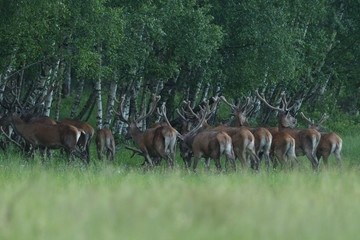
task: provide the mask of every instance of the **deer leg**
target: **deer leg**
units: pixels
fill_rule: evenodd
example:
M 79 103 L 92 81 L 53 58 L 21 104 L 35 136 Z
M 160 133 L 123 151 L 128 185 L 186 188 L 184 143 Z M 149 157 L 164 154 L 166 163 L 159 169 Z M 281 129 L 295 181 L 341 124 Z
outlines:
M 340 153 L 336 151 L 334 153 L 337 163 L 338 167 L 341 167 L 342 163 L 341 165 L 341 153 Z
M 283 168 L 285 164 L 286 155 L 284 153 L 283 154 L 281 150 L 275 150 L 275 154 L 277 158 L 280 163 L 281 167 Z M 276 160 L 273 167 L 274 167 L 274 168 L 275 170 L 278 164 Z
M 210 158 L 209 157 L 205 159 L 205 168 L 208 172 L 210 169 Z
M 99 161 L 103 161 L 102 155 L 103 157 L 103 152 L 102 148 L 99 148 L 97 152 Z
M 237 171 L 236 166 L 234 153 L 233 152 L 229 154 L 228 152 L 226 155 L 226 163 L 225 168 L 226 166 L 226 171 L 228 171 L 228 169 L 227 164 L 228 166 L 228 162 L 229 160 L 231 164 L 233 169 L 236 172 Z
M 214 158 L 215 164 L 215 165 L 217 168 L 219 173 L 223 172 L 222 171 L 220 160 L 220 157 L 216 158 Z
M 323 161 L 326 168 L 328 168 L 328 159 L 330 154 L 328 153 L 324 153 L 323 156 Z
M 270 165 L 270 159 L 269 152 L 265 152 L 267 153 L 264 153 L 264 156 L 265 160 L 266 170 L 269 171 Z
M 246 165 L 246 155 L 245 151 L 242 151 L 238 148 L 234 148 L 234 152 L 237 159 L 238 158 L 241 164 L 243 169 L 245 169 Z
M 193 169 L 194 173 L 197 173 L 196 169 L 198 162 L 200 158 L 201 157 L 195 156 L 194 155 L 194 160 Z
M 45 164 L 45 153 L 44 148 L 41 148 L 39 149 L 42 160 L 42 164 Z
M 304 153 L 307 153 L 305 154 L 309 160 L 310 160 L 312 164 L 313 170 L 317 170 L 318 168 L 319 163 L 317 157 L 312 154 L 313 153 L 308 151 Z
M 253 150 L 249 150 L 250 159 L 253 166 L 252 169 L 257 170 L 259 169 L 260 160 Z

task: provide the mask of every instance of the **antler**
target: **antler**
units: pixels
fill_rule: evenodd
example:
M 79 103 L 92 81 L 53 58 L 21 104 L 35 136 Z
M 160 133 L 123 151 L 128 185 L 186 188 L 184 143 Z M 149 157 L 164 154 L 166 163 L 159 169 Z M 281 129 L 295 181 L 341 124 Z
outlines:
M 291 96 L 287 102 L 286 97 L 286 95 L 284 91 L 281 93 L 282 101 L 283 105 L 284 105 L 283 107 L 285 111 L 290 111 L 293 107 L 294 109 L 295 105 L 292 105 L 289 109 L 288 106 L 292 99 L 291 100 Z
M 220 96 L 221 100 L 231 108 L 233 112 L 241 112 L 246 115 L 248 115 L 251 111 L 254 108 L 247 109 L 248 105 L 254 100 L 250 97 L 247 97 L 246 100 L 245 104 L 240 108 L 240 101 L 238 105 L 236 105 L 233 103 L 229 103 L 224 96 Z
M 314 126 L 314 120 L 310 120 L 312 119 L 306 117 L 302 111 L 300 114 L 302 118 L 308 122 L 311 126 Z
M 135 154 L 141 155 L 139 156 L 144 156 L 144 155 L 140 150 L 127 146 L 124 147 L 127 149 L 133 151 L 133 154 L 129 157 L 132 158 L 136 155 Z
M 161 111 L 158 107 L 157 110 L 157 112 L 160 116 L 164 118 L 165 122 L 170 126 L 171 126 L 170 122 L 167 117 L 166 113 L 166 109 L 165 102 L 164 102 L 161 107 Z
M 272 109 L 279 111 L 284 111 L 284 108 L 275 107 L 269 104 L 266 100 L 264 95 L 262 96 L 261 97 L 257 90 L 255 92 L 259 100 L 260 100 L 267 106 Z
M 199 106 L 201 110 L 203 110 L 205 112 L 205 116 L 206 116 L 205 120 L 208 120 L 211 116 L 211 115 L 214 111 L 215 110 L 217 105 L 220 100 L 221 99 L 217 97 L 213 97 L 212 99 L 213 101 L 213 105 L 210 109 L 209 105 L 209 101 L 204 101 L 204 107 Z M 196 115 L 190 107 L 189 105 L 188 107 L 193 115 L 199 120 L 201 118 L 197 115 Z
M 48 98 L 55 87 L 55 85 L 53 85 L 49 87 L 46 94 L 45 95 L 39 102 L 38 100 L 38 103 L 26 110 L 29 111 L 30 111 L 37 108 L 39 106 Z M 20 104 L 18 100 L 18 98 L 16 98 L 16 101 L 20 108 L 23 109 L 24 109 Z
M 329 118 L 329 116 L 325 113 L 324 113 L 321 119 L 320 119 L 316 125 L 317 126 L 319 126 Z
M 237 105 L 236 107 L 234 103 L 229 103 L 224 96 L 220 96 L 220 99 L 234 111 L 240 111 L 240 110 Z
M 121 98 L 121 99 L 122 100 L 118 101 L 115 96 L 114 99 L 114 100 L 119 106 L 120 113 L 116 111 L 114 107 L 113 108 L 114 113 L 119 116 L 120 120 L 129 124 L 130 124 L 130 118 L 126 118 L 124 115 L 123 110 L 123 104 L 125 100 L 125 95 L 126 97 L 125 93 Z
M 137 123 L 141 121 L 151 115 L 155 109 L 157 104 L 161 98 L 161 96 L 155 96 L 155 94 L 152 94 L 152 103 L 150 105 L 148 113 L 145 115 L 139 116 L 137 119 L 133 120 Z
M 265 98 L 264 95 L 262 96 L 261 97 L 257 90 L 255 92 L 259 100 L 261 100 L 264 104 L 270 108 L 278 111 L 285 112 L 290 111 L 296 105 L 294 105 L 289 108 L 288 106 L 291 101 L 291 97 L 287 102 L 285 92 L 282 92 L 281 95 L 281 99 L 283 104 L 282 108 L 276 107 L 273 106 L 268 103 Z

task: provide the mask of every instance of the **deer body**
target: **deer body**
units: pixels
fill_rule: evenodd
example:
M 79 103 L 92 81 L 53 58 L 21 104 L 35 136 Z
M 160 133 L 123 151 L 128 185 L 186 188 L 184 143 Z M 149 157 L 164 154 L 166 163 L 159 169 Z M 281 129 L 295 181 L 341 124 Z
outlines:
M 196 169 L 199 159 L 203 157 L 207 159 L 205 163 L 207 168 L 209 168 L 209 164 L 210 158 L 213 159 L 218 170 L 220 172 L 222 171 L 221 166 L 220 159 L 224 154 L 226 157 L 226 170 L 228 170 L 228 162 L 230 161 L 233 167 L 234 171 L 236 171 L 235 159 L 232 144 L 232 140 L 230 136 L 224 132 L 220 131 L 215 131 L 203 130 L 196 135 L 193 140 L 192 147 L 194 158 L 193 170 L 196 171 Z
M 239 128 L 235 127 L 229 127 L 222 125 L 212 128 L 212 130 L 219 130 L 225 132 L 231 137 L 233 146 L 233 150 L 236 158 L 238 158 L 243 168 L 247 167 L 246 166 L 246 161 L 248 158 L 249 155 L 251 159 L 251 161 L 255 162 L 255 168 L 258 169 L 259 161 L 260 161 L 255 152 L 255 138 L 254 136 L 247 128 L 243 127 Z
M 321 137 L 317 150 L 316 154 L 319 161 L 323 156 L 324 165 L 327 167 L 328 165 L 328 157 L 332 154 L 334 154 L 337 162 L 338 166 L 341 166 L 341 158 L 342 144 L 342 140 L 336 133 L 332 132 L 320 132 L 321 136 Z M 322 127 L 320 125 L 328 119 L 328 117 L 325 113 L 316 125 L 314 121 L 308 118 L 301 112 L 301 116 L 309 123 L 309 128 L 318 130 L 322 129 L 326 129 Z
M 326 167 L 328 166 L 328 157 L 332 154 L 334 154 L 337 162 L 338 166 L 341 166 L 341 158 L 342 144 L 342 140 L 336 133 L 332 132 L 321 132 L 321 139 L 317 149 L 317 153 L 316 154 L 319 161 L 323 156 L 323 160 Z
M 175 129 L 171 127 L 167 119 L 166 115 L 165 104 L 162 108 L 162 113 L 158 110 L 159 114 L 163 116 L 167 120 L 167 125 L 161 125 L 157 127 L 148 129 L 144 131 L 141 131 L 138 126 L 140 122 L 151 115 L 155 109 L 157 104 L 160 99 L 160 96 L 156 97 L 152 94 L 152 102 L 150 106 L 149 110 L 147 114 L 143 114 L 136 119 L 130 120 L 130 118 L 126 118 L 123 113 L 123 103 L 125 99 L 125 95 L 122 95 L 121 101 L 115 100 L 119 106 L 120 112 L 113 111 L 119 116 L 120 120 L 128 124 L 128 137 L 131 137 L 140 150 L 143 154 L 147 162 L 152 166 L 153 162 L 152 158 L 164 158 L 170 168 L 174 166 L 176 150 L 176 140 L 179 133 Z
M 115 142 L 112 134 L 110 129 L 105 128 L 103 129 L 99 129 L 96 136 L 95 141 L 99 160 L 102 161 L 102 155 L 106 155 L 108 160 L 110 161 L 114 161 L 115 159 Z
M 72 126 L 66 125 L 61 124 L 53 125 L 44 124 L 36 122 L 26 122 L 21 119 L 16 113 L 12 113 L 4 120 L 6 125 L 7 123 L 11 124 L 17 134 L 24 138 L 25 141 L 30 144 L 35 148 L 39 148 L 43 151 L 44 148 L 56 149 L 60 148 L 64 148 L 68 154 L 73 153 L 78 157 L 84 160 L 84 156 L 76 150 L 76 146 L 77 142 L 80 137 L 81 133 L 78 129 Z
M 142 132 L 135 124 L 131 124 L 129 129 L 129 133 L 131 137 L 135 143 L 144 154 L 145 157 L 150 164 L 152 164 L 152 158 L 156 158 L 159 157 L 164 158 L 169 166 L 173 166 L 175 157 L 176 149 L 176 139 L 177 135 L 173 128 L 169 126 L 162 126 L 155 128 L 150 128 Z M 169 158 L 168 154 L 171 154 L 171 158 Z
M 266 128 L 262 127 L 251 127 L 248 122 L 248 115 L 253 110 L 248 108 L 249 103 L 253 100 L 251 98 L 247 98 L 245 103 L 241 108 L 239 103 L 238 105 L 229 103 L 223 95 L 221 98 L 223 102 L 232 108 L 232 112 L 235 117 L 235 127 L 244 127 L 248 129 L 253 135 L 255 139 L 255 151 L 260 163 L 263 156 L 265 157 L 266 166 L 269 170 L 270 160 L 270 156 L 269 156 L 272 143 L 272 136 L 270 132 Z
M 71 119 L 69 118 L 64 118 L 66 119 L 62 119 L 61 122 L 63 124 L 71 125 L 75 127 L 80 131 L 84 133 L 80 138 L 78 142 L 78 145 L 85 150 L 87 157 L 87 161 L 89 164 L 90 158 L 90 147 L 91 141 L 94 135 L 94 130 L 92 126 L 85 122 L 78 120 Z
M 316 154 L 316 150 L 318 145 L 320 141 L 321 136 L 319 132 L 314 129 L 293 129 L 298 126 L 298 124 L 295 118 L 291 116 L 290 111 L 294 106 L 287 108 L 291 100 L 287 101 L 286 98 L 285 93 L 281 94 L 283 107 L 281 108 L 272 106 L 266 101 L 264 97 L 261 97 L 257 91 L 256 92 L 257 96 L 263 103 L 269 107 L 278 111 L 278 132 L 284 132 L 288 134 L 295 139 L 295 152 L 296 156 L 301 156 L 306 155 L 312 164 L 313 170 L 317 169 L 318 165 L 318 160 Z M 277 131 L 273 127 L 272 131 Z
M 271 146 L 271 155 L 274 156 L 279 160 L 282 167 L 288 162 L 291 160 L 298 164 L 298 161 L 296 157 L 295 150 L 295 139 L 285 132 L 276 132 L 272 134 L 273 140 Z M 277 160 L 273 157 L 272 156 L 273 168 L 276 169 L 277 165 Z

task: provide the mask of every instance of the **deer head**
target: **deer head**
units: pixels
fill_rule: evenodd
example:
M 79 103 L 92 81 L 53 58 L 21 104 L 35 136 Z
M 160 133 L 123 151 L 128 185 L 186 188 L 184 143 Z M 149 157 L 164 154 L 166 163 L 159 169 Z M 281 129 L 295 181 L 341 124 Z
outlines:
M 293 128 L 298 126 L 297 120 L 290 114 L 291 109 L 293 109 L 295 105 L 290 106 L 289 108 L 290 101 L 291 103 L 291 99 L 290 97 L 287 101 L 286 96 L 285 92 L 282 92 L 281 95 L 282 107 L 275 107 L 269 104 L 266 100 L 264 96 L 265 95 L 261 96 L 260 95 L 256 89 L 256 94 L 259 99 L 260 100 L 268 107 L 270 108 L 278 111 L 278 120 L 279 126 L 287 128 Z
M 229 103 L 224 96 L 220 96 L 221 100 L 232 109 L 232 113 L 235 117 L 236 121 L 236 123 L 235 123 L 237 127 L 244 126 L 248 126 L 248 118 L 251 112 L 253 111 L 254 107 L 249 107 L 249 104 L 254 100 L 250 97 L 247 97 L 245 102 L 243 106 L 240 107 L 240 100 L 236 106 L 234 103 Z
M 308 128 L 312 128 L 317 130 L 320 131 L 326 131 L 326 128 L 320 125 L 323 123 L 327 120 L 329 116 L 325 113 L 323 115 L 321 119 L 315 124 L 313 119 L 312 121 L 311 119 L 306 117 L 302 111 L 300 114 L 302 118 L 308 122 Z
M 155 109 L 157 104 L 159 101 L 161 97 L 160 96 L 156 96 L 152 93 L 152 101 L 150 105 L 149 110 L 147 114 L 142 114 L 137 118 L 133 117 L 132 121 L 131 119 L 130 121 L 130 116 L 126 118 L 123 110 L 123 106 L 126 96 L 124 93 L 119 102 L 116 98 L 114 98 L 115 102 L 119 105 L 119 111 L 121 112 L 118 112 L 113 108 L 115 114 L 119 116 L 120 120 L 128 124 L 126 139 L 130 139 L 131 138 L 133 133 L 140 131 L 139 128 L 139 123 L 151 115 Z

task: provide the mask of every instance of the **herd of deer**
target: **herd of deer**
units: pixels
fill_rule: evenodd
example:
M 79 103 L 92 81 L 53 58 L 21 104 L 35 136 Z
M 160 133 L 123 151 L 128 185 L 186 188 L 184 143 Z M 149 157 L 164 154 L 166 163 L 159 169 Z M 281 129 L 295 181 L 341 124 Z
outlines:
M 163 118 L 164 122 L 156 123 L 144 131 L 140 130 L 139 125 L 141 121 L 152 115 L 160 98 L 153 95 L 148 112 L 141 115 L 137 118 L 126 117 L 123 110 L 123 104 L 125 100 L 125 94 L 120 100 L 114 99 L 119 106 L 119 113 L 114 109 L 115 114 L 128 125 L 126 138 L 134 141 L 138 149 L 126 146 L 126 148 L 145 158 L 145 163 L 149 166 L 160 163 L 163 158 L 169 167 L 173 167 L 175 162 L 176 144 L 179 140 L 180 154 L 184 161 L 186 168 L 190 168 L 194 157 L 193 168 L 195 173 L 200 158 L 205 158 L 205 167 L 209 168 L 210 159 L 214 159 L 218 171 L 222 171 L 220 159 L 224 154 L 226 158 L 225 165 L 226 171 L 230 162 L 234 171 L 236 171 L 236 158 L 240 161 L 242 168 L 246 167 L 249 159 L 253 169 L 258 170 L 264 156 L 267 170 L 269 170 L 271 160 L 274 170 L 279 163 L 284 167 L 287 163 L 299 165 L 296 157 L 305 155 L 310 161 L 314 170 L 318 169 L 319 161 L 323 157 L 324 165 L 328 166 L 328 157 L 333 153 L 339 166 L 341 166 L 341 158 L 342 140 L 335 132 L 317 132 L 321 129 L 320 125 L 329 117 L 324 114 L 320 121 L 316 124 L 301 112 L 301 116 L 309 123 L 309 127 L 305 129 L 293 129 L 298 126 L 296 119 L 289 112 L 295 106 L 289 107 L 291 99 L 287 100 L 284 92 L 281 96 L 282 108 L 270 105 L 256 90 L 257 97 L 268 107 L 278 111 L 278 127 L 250 127 L 246 116 L 253 110 L 249 106 L 252 98 L 247 98 L 243 106 L 233 104 L 228 102 L 225 97 L 213 98 L 212 108 L 208 101 L 199 106 L 200 111 L 196 111 L 190 106 L 190 102 L 184 102 L 184 108 L 175 110 L 183 121 L 183 127 L 180 133 L 172 127 L 167 117 L 165 103 L 156 111 Z M 90 144 L 94 134 L 94 130 L 88 123 L 77 120 L 67 119 L 57 122 L 48 117 L 17 113 L 13 111 L 0 119 L 1 131 L 10 139 L 10 136 L 6 135 L 1 127 L 11 125 L 15 132 L 24 139 L 26 143 L 44 153 L 44 149 L 63 148 L 67 153 L 69 160 L 72 153 L 87 163 L 90 161 Z M 114 160 L 115 150 L 115 144 L 113 136 L 109 129 L 101 129 L 97 131 L 96 144 L 99 160 L 106 154 L 108 160 Z M 224 124 L 212 128 L 207 122 L 213 113 L 220 100 L 230 107 L 235 118 L 235 128 Z

